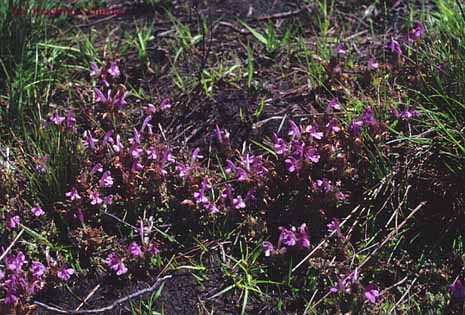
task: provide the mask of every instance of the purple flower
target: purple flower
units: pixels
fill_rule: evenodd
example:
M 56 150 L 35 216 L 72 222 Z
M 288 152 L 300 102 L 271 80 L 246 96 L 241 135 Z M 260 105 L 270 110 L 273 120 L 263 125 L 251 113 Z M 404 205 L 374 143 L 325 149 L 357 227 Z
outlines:
M 171 108 L 171 106 L 170 102 L 168 98 L 166 98 L 161 101 L 160 106 L 161 110 L 165 110 Z
M 425 30 L 423 25 L 421 22 L 417 21 L 415 24 L 414 28 L 412 30 L 407 36 L 409 40 L 414 41 L 418 39 L 424 32 Z
M 400 45 L 399 42 L 392 38 L 391 39 L 387 44 L 386 43 L 385 49 L 395 54 L 399 57 L 402 55 L 402 50 Z
M 154 242 L 150 245 L 149 250 L 149 252 L 154 256 L 158 255 L 160 251 L 157 246 L 155 242 Z
M 290 129 L 288 133 L 289 136 L 294 136 L 298 139 L 302 138 L 301 137 L 301 132 L 300 128 L 294 121 L 290 120 L 289 119 Z
M 155 105 L 150 103 L 144 108 L 147 115 L 150 115 L 156 112 L 157 111 Z
M 40 173 L 45 173 L 46 169 L 46 164 L 49 158 L 49 156 L 50 155 L 46 154 L 42 157 L 40 157 L 40 156 L 35 159 L 36 165 L 36 170 Z
M 96 96 L 95 98 L 95 102 L 98 103 L 104 103 L 111 102 L 110 90 L 108 91 L 107 92 L 107 96 L 104 95 L 102 91 L 98 88 L 94 88 L 94 92 Z
M 460 279 L 458 279 L 452 283 L 449 287 L 449 289 L 451 292 L 453 297 L 456 298 L 462 299 L 465 298 L 465 287 L 463 283 Z
M 142 255 L 142 251 L 139 245 L 135 242 L 131 242 L 129 246 L 128 247 L 128 251 L 133 257 L 137 257 Z
M 343 236 L 340 227 L 339 221 L 335 218 L 334 217 L 328 225 L 327 223 L 328 232 L 331 233 L 336 232 L 337 236 L 341 239 L 343 239 Z
M 220 144 L 229 143 L 229 134 L 225 129 L 224 131 L 220 129 L 218 125 L 216 125 L 215 130 L 215 135 L 217 139 L 217 140 Z
M 200 191 L 192 193 L 196 201 L 196 203 L 201 204 L 208 203 L 208 198 L 204 195 L 204 191 L 201 189 Z
M 72 201 L 81 199 L 80 195 L 78 194 L 78 190 L 73 186 L 69 192 L 65 193 L 65 196 L 69 198 Z
M 279 242 L 285 245 L 290 247 L 295 246 L 297 242 L 297 238 L 294 232 L 283 227 L 279 227 L 279 229 L 281 232 L 279 238 Z
M 147 157 L 150 160 L 157 160 L 158 158 L 157 149 L 154 147 L 152 147 L 147 150 L 146 149 Z
M 189 166 L 182 164 L 180 164 L 180 163 L 176 165 L 176 171 L 180 172 L 179 173 L 179 176 L 182 178 L 189 176 L 192 170 L 193 169 Z
M 263 249 L 266 257 L 269 257 L 274 250 L 274 247 L 272 243 L 268 241 L 264 241 L 262 244 Z
M 107 257 L 105 261 L 108 267 L 112 270 L 116 272 L 116 275 L 121 275 L 127 273 L 128 270 L 124 264 L 116 253 L 112 252 Z
M 90 70 L 91 68 L 90 75 L 91 77 L 98 76 L 101 74 L 101 70 L 97 65 L 95 62 L 90 62 Z
M 232 204 L 235 209 L 242 209 L 246 207 L 246 205 L 241 196 L 239 195 L 235 198 L 233 198 L 233 202 Z
M 371 303 L 376 303 L 376 299 L 379 295 L 379 292 L 375 284 L 369 284 L 365 289 L 365 290 L 364 294 L 367 300 Z
M 326 178 L 322 178 L 324 179 L 320 179 L 316 180 L 315 186 L 316 186 L 315 188 L 321 192 L 326 193 L 330 190 L 330 183 L 328 179 Z
M 140 158 L 142 153 L 142 149 L 138 148 L 137 144 L 135 143 L 134 143 L 131 148 L 130 151 L 131 154 L 134 159 L 138 159 Z
M 351 122 L 350 127 L 349 125 L 349 130 L 353 136 L 358 136 L 360 135 L 360 131 L 361 127 L 363 124 L 363 122 L 359 120 L 352 119 Z
M 4 273 L 0 268 L 0 279 L 1 281 L 4 277 Z
M 129 138 L 128 141 L 131 145 L 138 144 L 140 144 L 140 135 L 136 128 L 133 128 L 133 137 Z
M 347 282 L 344 278 L 344 280 L 338 277 L 337 276 L 337 281 L 335 285 L 329 289 L 333 293 L 342 292 L 346 291 L 347 286 Z
M 72 112 L 74 111 L 71 109 L 67 111 L 65 120 L 66 128 L 74 131 L 77 129 L 74 126 L 76 121 L 75 117 L 74 119 Z
M 41 216 L 41 215 L 45 214 L 44 210 L 40 207 L 40 205 L 36 203 L 31 209 L 32 214 L 37 217 Z
M 89 194 L 90 204 L 93 205 L 101 204 L 103 201 L 100 197 L 98 192 L 96 191 L 91 191 Z
M 400 114 L 399 117 L 404 120 L 409 120 L 420 116 L 420 113 L 416 110 L 416 106 L 415 104 L 409 109 L 410 108 L 406 105 L 404 105 L 404 109 L 403 110 Z
M 120 135 L 117 135 L 116 138 L 116 143 L 112 146 L 114 151 L 118 153 L 122 150 L 124 149 L 124 147 L 121 142 Z
M 369 61 L 368 62 L 368 67 L 370 70 L 374 70 L 379 68 L 379 64 L 374 57 L 370 57 Z
M 4 301 L 5 304 L 13 304 L 17 302 L 18 298 L 11 292 L 7 291 Z
M 328 102 L 328 105 L 326 111 L 328 112 L 332 110 L 340 110 L 341 108 L 338 97 L 336 97 L 332 99 Z
M 14 215 L 14 216 L 9 215 L 7 219 L 7 223 L 6 224 L 9 229 L 15 229 L 20 223 L 20 217 L 18 215 Z
M 240 167 L 238 167 L 236 168 L 236 172 L 237 180 L 240 181 L 245 181 L 249 178 L 248 177 L 247 171 Z
M 273 140 L 275 152 L 279 155 L 281 155 L 287 153 L 288 149 L 287 148 L 287 143 L 283 139 L 278 137 L 276 133 L 273 133 Z
M 326 125 L 327 131 L 329 132 L 333 132 L 338 133 L 341 129 L 337 124 L 337 120 L 336 118 L 332 118 Z
M 105 171 L 102 176 L 99 183 L 101 187 L 108 188 L 112 187 L 113 183 L 113 179 L 111 176 L 111 175 L 110 171 Z
M 37 278 L 39 278 L 45 273 L 46 269 L 46 268 L 43 264 L 38 261 L 33 261 L 31 267 L 32 275 Z
M 143 166 L 140 162 L 140 159 L 135 159 L 133 162 L 131 169 L 132 172 L 138 172 L 143 170 Z
M 305 157 L 306 159 L 311 161 L 314 163 L 318 163 L 320 159 L 320 155 L 318 155 L 318 150 L 315 148 L 307 148 L 305 152 Z
M 310 131 L 310 135 L 315 139 L 320 140 L 323 138 L 323 132 L 319 132 L 318 129 L 319 128 L 315 125 L 313 125 Z
M 50 122 L 51 120 L 55 125 L 59 125 L 62 124 L 65 119 L 65 117 L 64 116 L 60 116 L 58 112 L 56 110 L 50 118 Z
M 149 134 L 152 135 L 153 133 L 153 125 L 149 123 L 152 119 L 152 115 L 149 115 L 144 119 L 143 124 L 141 130 L 141 132 L 144 132 L 145 128 L 147 128 Z
M 342 43 L 341 43 L 337 45 L 334 50 L 334 55 L 345 55 L 347 52 L 345 48 L 345 45 Z
M 310 248 L 310 243 L 306 225 L 304 222 L 299 228 L 298 230 L 297 243 L 299 247 L 303 249 L 307 249 Z
M 231 173 L 235 173 L 236 172 L 236 168 L 237 168 L 233 162 L 231 160 L 227 159 L 226 162 L 226 167 L 224 169 L 227 174 Z
M 199 149 L 198 147 L 194 149 L 191 156 L 191 165 L 195 163 L 197 159 L 203 158 L 203 156 L 199 154 L 200 152 L 200 147 Z
M 117 61 L 113 61 L 110 66 L 108 70 L 108 72 L 111 76 L 116 77 L 118 77 L 120 75 L 120 71 L 118 66 Z
M 121 107 L 127 104 L 125 98 L 128 94 L 128 92 L 122 87 L 120 87 L 117 92 L 114 98 L 113 104 L 117 106 Z
M 376 124 L 376 120 L 374 116 L 373 112 L 370 106 L 366 106 L 362 112 L 360 116 L 360 121 L 361 121 L 365 124 L 372 125 Z
M 106 196 L 103 201 L 104 204 L 106 205 L 110 205 L 112 203 L 113 199 L 113 195 L 111 194 L 107 196 Z
M 5 264 L 7 268 L 8 269 L 17 273 L 19 273 L 22 268 L 23 265 L 27 263 L 25 256 L 22 251 L 18 251 L 15 255 L 9 255 L 5 257 Z
M 99 163 L 97 163 L 91 168 L 90 173 L 91 176 L 97 173 L 97 172 L 99 173 L 103 172 L 103 168 L 101 164 Z
M 70 268 L 66 268 L 68 267 L 65 265 L 63 265 L 58 271 L 57 276 L 60 280 L 65 281 L 69 280 L 74 273 L 75 273 L 74 269 Z
M 285 159 L 285 161 L 286 169 L 291 173 L 295 172 L 298 168 L 298 163 L 296 159 L 294 157 L 290 156 Z
M 214 202 L 208 202 L 210 203 L 206 203 L 204 206 L 207 211 L 209 211 L 210 214 L 214 214 L 220 212 L 220 211 L 217 207 Z
M 112 137 L 114 133 L 114 130 L 109 130 L 111 131 L 107 131 L 104 136 L 102 143 L 102 145 L 112 144 L 114 143 L 114 139 Z
M 98 141 L 97 139 L 93 138 L 91 131 L 87 130 L 84 132 L 85 140 L 85 147 L 89 148 L 93 150 L 97 149 L 96 148 L 96 146 L 95 146 Z

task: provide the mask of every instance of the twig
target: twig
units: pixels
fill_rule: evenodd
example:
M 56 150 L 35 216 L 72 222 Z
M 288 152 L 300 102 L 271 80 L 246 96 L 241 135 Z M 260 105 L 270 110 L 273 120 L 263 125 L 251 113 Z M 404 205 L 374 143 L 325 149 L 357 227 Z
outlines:
M 58 307 L 54 307 L 46 304 L 39 301 L 35 301 L 32 303 L 47 310 L 50 311 L 61 314 L 97 314 L 112 310 L 119 305 L 127 302 L 142 295 L 147 293 L 152 292 L 159 288 L 162 282 L 172 277 L 173 276 L 169 275 L 161 278 L 158 278 L 152 286 L 148 288 L 137 291 L 129 295 L 119 299 L 115 301 L 111 304 L 102 308 L 85 310 L 66 310 Z
M 6 255 L 11 249 L 21 236 L 24 232 L 24 227 L 16 236 L 13 241 L 12 241 L 8 247 L 0 256 L 0 260 L 1 262 Z
M 97 284 L 85 298 L 81 303 L 75 310 L 75 311 L 79 311 L 95 293 L 100 287 L 101 283 Z

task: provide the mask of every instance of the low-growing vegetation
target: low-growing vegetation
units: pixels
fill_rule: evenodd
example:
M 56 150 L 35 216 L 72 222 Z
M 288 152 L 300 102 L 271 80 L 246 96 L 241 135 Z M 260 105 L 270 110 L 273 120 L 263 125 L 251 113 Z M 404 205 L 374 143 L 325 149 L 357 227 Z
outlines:
M 150 1 L 105 3 L 100 1 L 55 2 L 2 0 L 0 7 L 0 314 L 463 314 L 465 291 L 463 228 L 465 190 L 463 175 L 465 151 L 463 90 L 465 74 L 465 13 L 461 1 L 276 1 L 272 2 Z

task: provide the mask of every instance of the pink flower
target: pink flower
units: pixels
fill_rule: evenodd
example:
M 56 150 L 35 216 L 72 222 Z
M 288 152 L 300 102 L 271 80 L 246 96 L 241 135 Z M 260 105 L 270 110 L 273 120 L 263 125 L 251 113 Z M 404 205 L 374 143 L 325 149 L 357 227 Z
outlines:
M 46 271 L 46 267 L 41 263 L 38 261 L 33 261 L 31 267 L 32 274 L 33 276 L 38 278 L 42 276 L 45 272 Z
M 7 219 L 7 227 L 10 229 L 15 229 L 20 223 L 20 217 L 17 215 L 13 216 L 9 215 Z
M 156 106 L 150 103 L 144 108 L 147 115 L 150 115 L 156 112 Z
M 101 70 L 97 65 L 95 62 L 90 62 L 90 70 L 91 68 L 90 75 L 91 77 L 98 76 L 101 74 Z
M 116 138 L 116 143 L 112 146 L 114 151 L 118 153 L 122 150 L 124 149 L 124 147 L 121 142 L 120 135 L 117 135 Z
M 315 125 L 313 125 L 310 131 L 310 135 L 315 139 L 320 140 L 323 138 L 323 132 L 318 131 L 318 127 Z
M 288 149 L 287 148 L 287 143 L 283 139 L 278 137 L 276 133 L 273 133 L 272 139 L 273 139 L 274 146 L 275 152 L 279 155 L 281 155 L 287 153 Z
M 345 50 L 345 45 L 342 43 L 341 43 L 337 45 L 334 50 L 334 54 L 337 55 L 345 55 L 347 52 L 346 48 Z
M 32 212 L 34 216 L 38 217 L 46 213 L 44 211 L 40 206 L 40 205 L 36 203 L 34 207 L 31 208 L 31 212 Z
M 168 98 L 165 98 L 165 100 L 164 98 L 160 104 L 160 106 L 161 110 L 165 110 L 171 108 L 170 102 Z
M 131 154 L 134 159 L 138 159 L 140 158 L 142 153 L 142 149 L 138 148 L 137 144 L 135 143 L 134 143 L 131 148 L 130 151 Z
M 374 70 L 379 68 L 379 64 L 374 57 L 370 57 L 369 61 L 368 62 L 368 67 L 370 70 Z
M 96 191 L 91 191 L 89 194 L 90 204 L 93 205 L 101 204 L 103 201 L 100 197 L 98 192 Z
M 385 49 L 391 51 L 389 52 L 396 54 L 399 58 L 402 54 L 402 50 L 400 45 L 399 42 L 392 38 L 391 39 L 387 44 L 386 43 Z
M 279 242 L 287 246 L 291 246 L 289 247 L 295 246 L 297 242 L 297 238 L 294 232 L 287 229 L 283 227 L 279 227 L 279 229 L 281 232 L 279 238 Z
M 131 145 L 140 144 L 140 135 L 136 128 L 133 128 L 133 137 L 129 138 L 128 141 Z
M 78 194 L 78 190 L 73 185 L 70 192 L 65 193 L 65 196 L 69 198 L 72 201 L 81 199 L 80 195 Z
M 25 256 L 22 251 L 18 251 L 15 255 L 9 255 L 5 257 L 5 264 L 8 269 L 17 273 L 18 273 L 22 270 L 23 265 L 27 263 Z
M 294 136 L 298 139 L 302 138 L 301 137 L 301 132 L 300 128 L 294 121 L 290 120 L 289 119 L 290 129 L 288 133 L 289 136 Z
M 98 173 L 102 173 L 103 172 L 103 168 L 101 164 L 100 163 L 96 163 L 91 169 L 90 171 L 90 175 L 93 175 L 97 173 L 98 171 Z
M 150 245 L 149 250 L 149 252 L 154 256 L 158 255 L 160 251 L 157 246 L 155 242 L 154 242 Z
M 75 273 L 74 269 L 70 268 L 66 268 L 68 267 L 65 265 L 63 265 L 58 271 L 57 276 L 60 280 L 65 281 L 69 280 L 74 273 Z
M 152 115 L 149 115 L 144 119 L 143 124 L 141 130 L 141 132 L 144 132 L 145 128 L 147 128 L 149 134 L 152 135 L 153 133 L 153 125 L 149 123 L 152 119 Z
M 365 292 L 364 294 L 367 300 L 371 303 L 376 303 L 376 299 L 379 295 L 379 292 L 375 284 L 370 284 L 365 288 Z
M 142 255 L 142 252 L 140 246 L 135 242 L 131 242 L 129 246 L 128 247 L 128 251 L 132 256 L 137 257 Z
M 152 147 L 147 150 L 146 149 L 147 157 L 150 160 L 156 160 L 158 159 L 157 150 L 155 147 Z
M 299 228 L 299 232 L 297 238 L 297 243 L 299 247 L 303 249 L 307 249 L 310 248 L 310 243 L 308 235 L 307 228 L 305 223 L 303 223 Z
M 314 163 L 318 163 L 320 159 L 320 155 L 318 155 L 318 150 L 315 148 L 307 148 L 307 150 L 305 152 L 305 157 L 306 159 L 311 161 Z
M 106 196 L 104 199 L 103 203 L 106 205 L 110 205 L 112 203 L 113 199 L 113 195 L 109 194 L 111 195 Z
M 246 205 L 241 196 L 239 194 L 237 197 L 233 199 L 233 207 L 236 209 L 241 209 L 246 207 Z
M 114 139 L 112 137 L 114 133 L 114 130 L 110 130 L 105 133 L 102 143 L 102 145 L 112 144 L 114 143 Z
M 328 102 L 328 105 L 326 111 L 328 112 L 332 110 L 340 110 L 341 108 L 338 97 L 336 97 L 332 99 Z
M 127 273 L 128 270 L 124 264 L 116 253 L 112 252 L 107 257 L 105 261 L 110 269 L 116 272 L 116 275 L 121 275 Z
M 113 179 L 111 176 L 110 171 L 105 171 L 102 176 L 99 183 L 101 187 L 108 188 L 112 187 L 113 185 Z
M 266 257 L 269 257 L 274 250 L 274 247 L 271 242 L 267 241 L 264 241 L 262 244 L 263 249 Z
M 460 279 L 458 279 L 452 283 L 449 287 L 449 289 L 451 292 L 454 298 L 458 298 L 461 299 L 465 298 L 465 287 L 463 283 Z
M 117 61 L 113 61 L 110 66 L 108 70 L 108 73 L 113 77 L 118 77 L 120 75 L 120 71 L 118 66 Z
M 96 144 L 98 141 L 97 139 L 93 138 L 91 131 L 87 130 L 84 133 L 85 139 L 86 137 L 84 146 L 90 149 L 95 150 L 96 148 Z
M 56 110 L 50 118 L 50 122 L 51 120 L 55 125 L 59 125 L 62 124 L 65 119 L 65 117 L 64 116 L 60 116 Z

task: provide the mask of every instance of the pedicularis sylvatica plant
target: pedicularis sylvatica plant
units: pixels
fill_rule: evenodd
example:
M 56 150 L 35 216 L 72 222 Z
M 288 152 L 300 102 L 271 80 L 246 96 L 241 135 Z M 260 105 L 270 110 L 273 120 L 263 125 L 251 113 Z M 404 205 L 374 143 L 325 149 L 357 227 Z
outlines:
M 335 235 L 334 248 L 343 253 L 332 276 L 334 285 L 327 287 L 329 293 L 355 297 L 356 301 L 376 303 L 379 294 L 376 284 L 364 280 L 362 270 L 349 268 L 351 242 L 341 229 L 338 218 L 347 213 L 346 207 L 351 204 L 352 192 L 361 188 L 367 175 L 368 158 L 365 154 L 365 133 L 379 143 L 383 143 L 387 134 L 383 120 L 378 117 L 378 109 L 366 104 L 358 113 L 346 111 L 344 100 L 332 97 L 322 101 L 319 108 L 303 119 L 290 119 L 280 128 L 262 140 L 268 150 L 254 149 L 246 144 L 240 149 L 232 147 L 230 139 L 233 135 L 218 125 L 209 135 L 214 140 L 213 153 L 205 148 L 179 148 L 169 141 L 163 132 L 165 118 L 176 108 L 168 98 L 155 99 L 136 108 L 125 84 L 124 65 L 121 59 L 109 59 L 100 64 L 91 61 L 86 75 L 88 86 L 74 85 L 76 107 L 55 109 L 43 117 L 39 132 L 58 132 L 73 150 L 75 161 L 79 167 L 77 176 L 70 182 L 61 183 L 65 188 L 63 196 L 47 205 L 41 203 L 32 195 L 20 193 L 27 180 L 20 176 L 15 182 L 2 170 L 2 181 L 6 183 L 2 189 L 2 228 L 8 233 L 34 227 L 43 240 L 34 246 L 17 244 L 4 255 L 4 269 L 0 271 L 0 279 L 4 303 L 11 304 L 34 295 L 48 283 L 64 282 L 94 270 L 104 270 L 110 277 L 130 277 L 134 272 L 149 271 L 160 267 L 161 258 L 171 245 L 169 238 L 159 228 L 159 224 L 169 224 L 175 232 L 178 222 L 170 220 L 172 213 L 182 209 L 198 219 L 196 224 L 204 227 L 226 221 L 247 231 L 251 241 L 262 244 L 264 261 L 289 260 L 291 256 L 303 258 L 314 246 L 313 239 L 320 239 L 329 233 Z M 416 42 L 424 31 L 420 23 L 403 39 L 390 38 L 384 49 L 395 58 L 402 58 L 402 43 Z M 35 178 L 49 175 L 53 160 L 47 152 L 31 158 Z M 419 115 L 414 107 L 397 108 L 391 105 L 392 118 L 406 121 Z M 67 246 L 65 252 L 52 245 L 52 239 L 66 238 Z M 370 57 L 366 72 L 378 72 L 379 64 L 375 57 Z M 334 51 L 334 59 L 342 58 L 348 52 L 341 43 Z M 456 293 L 463 288 L 458 281 L 452 288 Z

